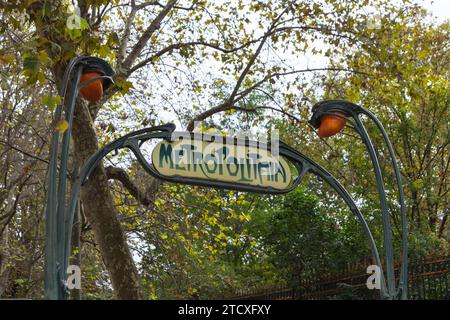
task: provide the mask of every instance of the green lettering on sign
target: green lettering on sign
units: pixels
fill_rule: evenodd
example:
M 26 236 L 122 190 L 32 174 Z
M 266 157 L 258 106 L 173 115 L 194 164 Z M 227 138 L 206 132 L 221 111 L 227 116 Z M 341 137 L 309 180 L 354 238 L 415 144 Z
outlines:
M 218 181 L 262 187 L 269 187 L 281 190 L 288 188 L 293 180 L 288 162 L 283 157 L 273 155 L 269 150 L 237 144 L 226 144 L 222 142 L 213 142 L 189 139 L 183 139 L 178 141 L 170 142 L 164 140 L 157 144 L 152 153 L 152 162 L 155 169 L 162 175 L 168 177 L 180 177 L 198 179 L 209 181 Z

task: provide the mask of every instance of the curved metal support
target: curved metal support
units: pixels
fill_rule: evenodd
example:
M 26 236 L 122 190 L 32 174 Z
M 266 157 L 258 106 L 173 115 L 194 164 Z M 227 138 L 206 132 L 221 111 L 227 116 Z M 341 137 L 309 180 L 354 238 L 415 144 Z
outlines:
M 69 151 L 71 132 L 71 130 L 66 130 L 63 135 L 61 155 L 60 166 L 60 171 L 57 200 L 57 213 L 56 211 L 58 229 L 57 236 L 57 247 L 58 257 L 64 257 L 64 239 L 66 236 L 66 232 L 64 228 L 64 219 L 66 195 Z M 71 128 L 73 123 L 73 115 L 75 107 L 76 98 L 79 92 L 78 85 L 83 69 L 80 67 L 75 67 L 75 75 L 71 82 L 71 90 L 68 102 L 65 112 L 65 119 L 68 123 L 68 127 Z M 64 280 L 67 267 L 62 263 L 61 258 L 58 261 L 60 278 Z M 63 291 L 58 294 L 63 296 Z
M 392 231 L 389 211 L 382 173 L 376 152 L 371 140 L 366 130 L 359 117 L 355 118 L 358 131 L 367 148 L 374 168 L 380 203 L 382 212 L 384 244 L 385 251 L 387 284 L 390 297 L 395 297 L 395 284 L 394 263 L 394 259 L 392 239 Z
M 65 267 L 70 254 L 71 244 L 71 228 L 81 187 L 94 169 L 104 157 L 112 151 L 124 148 L 130 149 L 147 172 L 156 178 L 175 182 L 161 175 L 154 169 L 152 164 L 147 161 L 141 152 L 139 146 L 144 142 L 151 139 L 163 139 L 170 140 L 175 128 L 174 124 L 169 124 L 152 128 L 148 128 L 131 133 L 108 144 L 89 158 L 80 171 L 73 186 L 66 218 L 66 229 L 69 234 L 66 238 L 65 246 L 66 250 L 65 255 Z M 350 209 L 358 218 L 368 239 L 373 258 L 376 264 L 381 266 L 380 257 L 372 234 L 365 220 L 348 191 L 327 171 L 318 164 L 301 153 L 290 147 L 284 143 L 280 141 L 280 155 L 286 157 L 300 168 L 298 176 L 293 187 L 286 191 L 266 189 L 267 193 L 283 193 L 288 192 L 297 187 L 306 173 L 311 172 L 325 181 L 341 196 Z M 206 185 L 221 188 L 233 189 L 231 187 L 223 183 L 211 181 L 209 183 L 199 180 L 191 179 L 181 181 L 186 184 L 199 185 Z M 388 296 L 383 278 L 381 284 L 381 294 L 384 299 Z M 255 143 L 247 140 L 247 145 Z M 255 192 L 262 192 L 260 189 Z M 243 190 L 239 186 L 238 190 Z
M 174 124 L 168 124 L 160 126 L 147 128 L 133 132 L 115 140 L 108 144 L 98 151 L 88 159 L 79 172 L 72 187 L 69 205 L 66 211 L 64 224 L 68 234 L 63 243 L 65 251 L 64 254 L 64 260 L 63 264 L 66 269 L 67 267 L 71 249 L 71 235 L 74 216 L 81 187 L 86 181 L 92 172 L 104 157 L 113 151 L 128 147 L 127 142 L 130 139 L 145 139 L 164 138 L 169 137 L 175 128 Z
M 113 72 L 108 63 L 98 58 L 82 55 L 71 60 L 65 72 L 59 94 L 64 97 L 65 117 L 69 124 L 69 128 L 63 134 L 60 169 L 58 173 L 58 160 L 59 132 L 55 130 L 52 140 L 48 179 L 48 189 L 46 210 L 45 287 L 45 296 L 49 299 L 67 299 L 67 292 L 65 283 L 67 266 L 71 248 L 71 237 L 74 214 L 81 187 L 97 165 L 106 155 L 112 151 L 124 148 L 130 149 L 147 172 L 159 179 L 188 184 L 208 186 L 254 192 L 262 192 L 276 194 L 286 193 L 297 187 L 306 173 L 311 172 L 327 182 L 343 199 L 362 224 L 365 233 L 368 238 L 374 260 L 381 267 L 379 254 L 370 230 L 365 220 L 348 191 L 328 172 L 319 165 L 304 155 L 283 143 L 280 143 L 280 155 L 289 159 L 297 169 L 298 175 L 291 185 L 285 189 L 264 188 L 248 185 L 227 183 L 219 181 L 177 177 L 167 177 L 158 173 L 142 154 L 140 148 L 143 142 L 156 138 L 171 141 L 175 126 L 171 124 L 139 130 L 126 135 L 108 144 L 89 158 L 80 171 L 72 187 L 69 206 L 66 207 L 65 198 L 67 186 L 67 166 L 69 154 L 69 145 L 76 98 L 81 88 L 98 79 L 102 79 L 105 88 L 112 84 L 112 78 Z M 103 74 L 79 85 L 81 73 L 92 70 Z M 244 140 L 245 145 L 269 149 L 269 144 L 265 145 L 254 141 Z M 61 120 L 62 114 L 62 105 L 55 109 L 55 123 Z M 391 296 L 386 291 L 383 276 L 381 292 L 382 297 Z M 208 141 L 214 141 L 215 136 L 203 136 Z M 195 133 L 184 133 L 189 137 L 195 139 Z M 70 87 L 70 93 L 66 100 L 66 91 Z
M 355 202 L 347 190 L 338 181 L 334 176 L 318 164 L 304 155 L 292 148 L 284 144 L 281 148 L 288 150 L 287 151 L 291 154 L 293 158 L 308 163 L 304 166 L 305 172 L 311 172 L 326 182 L 338 193 L 345 202 L 353 214 L 355 214 L 362 226 L 368 240 L 374 261 L 380 268 L 380 273 L 383 275 L 382 265 L 378 250 L 375 241 L 368 225 L 364 217 L 357 206 Z M 382 298 L 388 298 L 389 296 L 386 286 L 384 277 L 382 276 L 381 279 L 381 289 L 380 294 Z
M 391 162 L 395 172 L 396 179 L 398 190 L 398 194 L 400 205 L 401 210 L 402 230 L 402 264 L 400 277 L 399 290 L 398 294 L 400 294 L 402 299 L 405 300 L 407 299 L 408 282 L 408 266 L 407 243 L 407 222 L 405 200 L 404 191 L 403 191 L 401 175 L 392 145 L 388 136 L 383 126 L 376 116 L 368 110 L 361 107 L 362 113 L 369 117 L 373 121 L 374 121 L 380 131 L 387 146 L 391 158 Z
M 407 237 L 406 210 L 404 200 L 404 196 L 400 173 L 392 146 L 386 132 L 381 123 L 372 113 L 358 105 L 347 101 L 337 100 L 328 100 L 316 104 L 313 108 L 313 114 L 310 121 L 315 128 L 319 127 L 322 115 L 327 114 L 331 114 L 337 117 L 349 120 L 334 112 L 340 112 L 354 119 L 352 126 L 359 134 L 369 153 L 374 169 L 382 214 L 384 242 L 386 261 L 388 292 L 390 299 L 396 299 L 401 292 L 401 299 L 407 299 L 407 287 L 408 283 L 407 264 Z M 394 261 L 392 238 L 392 231 L 390 223 L 390 216 L 383 179 L 383 177 L 376 152 L 371 140 L 359 116 L 361 114 L 365 115 L 374 121 L 381 132 L 384 140 L 388 147 L 390 157 L 395 172 L 398 191 L 398 195 L 401 208 L 402 230 L 402 265 L 399 285 L 397 290 L 395 284 Z
M 62 141 L 60 165 L 58 170 L 59 131 L 55 130 L 52 137 L 48 178 L 48 183 L 47 204 L 45 208 L 46 226 L 45 267 L 44 275 L 45 297 L 48 299 L 62 299 L 66 296 L 65 287 L 65 283 L 67 263 L 65 257 L 65 248 L 64 243 L 67 236 L 67 231 L 65 227 L 65 201 L 67 186 L 68 163 L 70 138 L 76 99 L 81 88 L 91 82 L 99 79 L 103 79 L 103 85 L 105 89 L 111 85 L 114 72 L 108 63 L 101 59 L 85 55 L 81 55 L 72 59 L 69 63 L 64 73 L 59 93 L 63 98 L 63 104 L 55 109 L 54 123 L 61 121 L 62 117 L 63 105 L 65 119 L 69 124 L 68 129 L 64 132 Z M 102 75 L 94 79 L 87 81 L 80 86 L 79 83 L 82 71 L 94 70 L 101 73 Z M 70 91 L 67 96 L 68 88 Z
M 61 258 L 63 253 L 64 231 L 60 229 L 63 224 L 66 190 L 67 172 L 68 154 L 70 138 L 70 130 L 66 130 L 63 135 L 61 159 L 59 171 L 59 181 L 57 176 L 58 172 L 57 159 L 58 161 L 59 132 L 55 130 L 52 137 L 51 150 L 51 157 L 49 167 L 48 182 L 47 205 L 45 209 L 46 213 L 46 236 L 45 259 L 45 270 L 44 275 L 45 281 L 45 294 L 48 299 L 60 299 L 63 294 L 62 288 L 63 286 L 62 280 L 65 272 L 63 268 Z M 71 128 L 73 117 L 73 111 L 78 93 L 77 84 L 81 74 L 82 70 L 79 66 L 75 76 L 70 82 L 70 92 L 68 101 L 65 99 L 66 106 L 65 113 L 65 117 Z M 62 114 L 63 106 L 58 106 L 55 111 L 55 124 L 62 119 Z M 62 87 L 60 91 L 65 93 L 67 89 L 67 84 L 71 73 L 66 71 L 64 78 L 66 82 Z M 75 67 L 73 61 L 69 64 L 71 69 Z

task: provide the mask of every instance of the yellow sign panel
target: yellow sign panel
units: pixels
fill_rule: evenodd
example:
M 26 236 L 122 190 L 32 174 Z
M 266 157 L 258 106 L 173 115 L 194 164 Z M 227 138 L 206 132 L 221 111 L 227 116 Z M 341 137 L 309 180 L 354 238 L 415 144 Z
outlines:
M 292 177 L 290 168 L 287 162 L 283 157 L 273 155 L 269 150 L 237 144 L 227 144 L 220 142 L 212 142 L 200 140 L 183 139 L 178 141 L 170 142 L 163 140 L 155 147 L 152 153 L 152 162 L 155 169 L 162 175 L 169 177 L 179 177 L 218 181 L 262 187 L 270 187 L 281 190 L 287 188 L 291 183 Z

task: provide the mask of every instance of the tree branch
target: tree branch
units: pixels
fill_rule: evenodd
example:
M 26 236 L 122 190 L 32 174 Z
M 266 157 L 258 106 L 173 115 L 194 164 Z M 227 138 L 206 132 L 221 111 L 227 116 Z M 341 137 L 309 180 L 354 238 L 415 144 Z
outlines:
M 124 34 L 118 52 L 117 61 L 117 65 L 121 65 L 122 64 L 124 59 L 125 59 L 126 51 L 130 37 L 131 27 L 135 17 L 138 10 L 136 6 L 134 1 L 132 1 L 132 6 L 130 14 L 127 19 L 124 30 Z
M 244 80 L 250 69 L 253 65 L 260 53 L 266 41 L 270 36 L 273 32 L 278 22 L 284 14 L 290 10 L 291 6 L 290 5 L 282 11 L 273 22 L 266 32 L 263 36 L 255 52 L 252 56 L 244 69 L 241 73 L 234 87 L 232 92 L 225 102 L 220 105 L 210 109 L 204 112 L 198 116 L 193 119 L 189 124 L 187 128 L 188 131 L 192 131 L 194 127 L 194 121 L 201 121 L 213 115 L 213 114 L 231 109 L 235 102 L 235 98 Z
M 125 70 L 128 70 L 133 63 L 140 54 L 150 38 L 156 30 L 160 28 L 160 25 L 162 21 L 168 14 L 174 6 L 177 0 L 169 0 L 165 7 L 161 11 L 151 23 L 150 25 L 142 35 L 134 46 L 129 54 L 120 67 Z
M 291 6 L 290 4 L 288 7 L 284 9 L 280 15 L 276 18 L 267 31 L 261 41 L 257 49 L 251 58 L 239 77 L 233 90 L 228 99 L 228 104 L 233 104 L 234 99 L 240 88 L 242 83 L 259 55 L 266 41 L 274 30 L 276 25 L 283 15 L 290 10 Z
M 309 69 L 296 70 L 280 73 L 274 73 L 266 75 L 264 78 L 257 82 L 252 86 L 242 91 L 235 94 L 233 101 L 229 101 L 229 99 L 223 103 L 217 106 L 207 110 L 197 115 L 188 125 L 186 130 L 191 131 L 194 129 L 194 122 L 198 121 L 202 121 L 213 115 L 217 113 L 226 111 L 234 108 L 240 110 L 239 108 L 234 107 L 234 104 L 242 99 L 264 83 L 273 78 L 283 76 L 300 73 L 320 71 L 339 71 L 359 73 L 366 75 L 370 75 L 364 72 L 343 68 L 307 68 Z
M 26 156 L 40 161 L 48 164 L 49 162 L 49 161 L 40 157 L 27 152 L 7 142 L 3 141 L 0 140 L 0 144 L 8 147 Z
M 216 44 L 205 42 L 207 41 L 196 41 L 181 43 L 172 44 L 162 49 L 151 56 L 145 59 L 138 63 L 129 70 L 128 75 L 145 66 L 149 63 L 162 56 L 167 53 L 174 51 L 172 50 L 180 49 L 185 47 L 194 46 L 202 46 L 209 47 L 216 50 L 220 51 L 224 53 L 232 53 L 241 50 L 246 47 L 261 40 L 264 36 L 249 41 L 237 47 L 230 49 L 226 49 Z
M 136 200 L 140 203 L 145 206 L 150 206 L 154 201 L 152 196 L 149 196 L 149 194 L 155 194 L 157 189 L 160 185 L 160 181 L 155 179 L 153 180 L 151 185 L 146 192 L 141 191 L 136 184 L 132 182 L 129 176 L 126 171 L 120 168 L 110 166 L 105 168 L 107 177 L 109 179 L 120 181 L 122 184 Z

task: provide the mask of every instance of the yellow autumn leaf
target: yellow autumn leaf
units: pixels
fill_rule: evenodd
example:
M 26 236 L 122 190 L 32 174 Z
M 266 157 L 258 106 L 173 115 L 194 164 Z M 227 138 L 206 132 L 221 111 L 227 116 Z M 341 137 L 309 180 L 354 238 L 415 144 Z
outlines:
M 4 55 L 0 55 L 0 64 L 12 64 L 14 61 L 14 56 L 11 54 L 6 54 Z
M 69 127 L 69 123 L 64 119 L 62 119 L 58 121 L 55 126 L 55 130 L 59 131 L 60 133 L 64 133 Z

